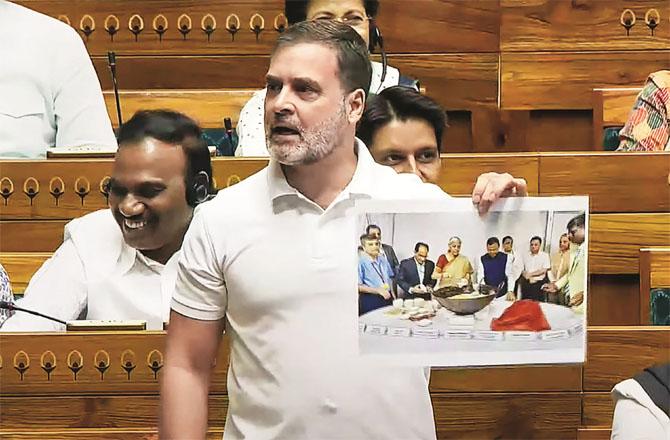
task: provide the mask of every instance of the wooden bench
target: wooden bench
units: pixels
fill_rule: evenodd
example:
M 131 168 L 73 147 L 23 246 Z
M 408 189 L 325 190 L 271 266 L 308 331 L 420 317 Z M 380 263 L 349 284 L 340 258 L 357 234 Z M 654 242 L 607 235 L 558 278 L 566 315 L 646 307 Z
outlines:
M 186 114 L 197 121 L 202 128 L 224 128 L 224 118 L 229 117 L 235 126 L 242 108 L 256 90 L 252 89 L 147 89 L 145 90 L 124 90 L 119 92 L 119 96 L 123 120 L 127 122 L 137 110 L 166 109 L 182 112 Z M 109 115 L 114 127 L 118 127 L 118 120 L 115 97 L 113 91 L 104 91 L 103 94 Z
M 555 366 L 515 366 L 491 368 L 432 369 L 430 388 L 439 438 L 577 438 L 596 438 L 611 425 L 612 406 L 609 391 L 613 385 L 655 362 L 670 360 L 670 327 L 588 327 L 588 364 Z M 158 399 L 158 382 L 164 346 L 164 332 L 92 332 L 57 334 L 0 334 L 0 381 L 3 385 L 0 395 L 0 417 L 3 421 L 0 437 L 7 433 L 54 432 L 81 430 L 85 433 L 98 428 L 115 435 L 122 431 L 155 430 Z M 209 420 L 212 430 L 221 430 L 227 409 L 226 379 L 229 345 L 225 337 L 217 361 L 210 396 Z M 81 353 L 84 367 L 75 376 L 69 367 Z M 52 354 L 56 359 L 56 368 L 49 374 L 43 369 Z M 134 366 L 129 375 L 121 366 L 128 361 Z M 107 368 L 102 375 L 96 367 L 102 362 Z M 22 377 L 19 370 L 28 364 L 26 356 L 30 362 Z
M 599 88 L 593 89 L 593 150 L 603 150 L 603 138 L 605 129 L 615 127 L 623 127 L 627 121 L 636 98 L 641 89 L 640 87 L 623 87 L 619 88 Z
M 632 377 L 647 367 L 660 363 L 670 362 L 670 327 L 657 327 L 601 327 L 589 328 L 587 346 L 588 353 L 587 362 L 584 366 L 583 374 L 582 419 L 581 424 L 585 426 L 610 428 L 614 407 L 610 394 L 611 389 L 619 382 Z

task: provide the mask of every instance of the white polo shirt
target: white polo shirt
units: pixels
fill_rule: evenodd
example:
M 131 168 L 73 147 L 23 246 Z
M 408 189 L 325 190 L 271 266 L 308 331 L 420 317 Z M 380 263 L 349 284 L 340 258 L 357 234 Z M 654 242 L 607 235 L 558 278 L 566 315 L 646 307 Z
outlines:
M 0 158 L 44 158 L 49 147 L 87 147 L 91 150 L 116 150 L 116 142 L 104 102 L 99 81 L 90 58 L 81 38 L 73 28 L 58 20 L 14 3 L 0 0 Z
M 232 343 L 228 381 L 229 405 L 224 438 L 231 439 L 329 439 L 434 439 L 435 429 L 428 386 L 429 369 L 394 367 L 368 363 L 357 356 L 357 245 L 356 220 L 352 212 L 354 200 L 364 198 L 440 198 L 449 197 L 434 185 L 422 184 L 416 175 L 397 175 L 392 169 L 376 164 L 362 142 L 357 141 L 358 164 L 351 182 L 325 211 L 287 184 L 280 166 L 272 160 L 268 168 L 219 193 L 214 200 L 202 206 L 196 214 L 183 244 L 172 308 L 179 313 L 196 319 L 215 320 L 225 316 Z
M 65 226 L 64 241 L 51 258 L 46 261 L 32 278 L 25 292 L 24 298 L 18 301 L 17 305 L 64 320 L 86 319 L 101 320 L 147 320 L 147 330 L 161 330 L 164 322 L 168 320 L 171 300 L 176 275 L 178 252 L 164 265 L 148 258 L 125 243 L 122 234 L 109 209 L 93 212 L 70 222 Z M 2 332 L 53 331 L 66 330 L 64 325 L 22 312 L 17 312 L 0 327 Z

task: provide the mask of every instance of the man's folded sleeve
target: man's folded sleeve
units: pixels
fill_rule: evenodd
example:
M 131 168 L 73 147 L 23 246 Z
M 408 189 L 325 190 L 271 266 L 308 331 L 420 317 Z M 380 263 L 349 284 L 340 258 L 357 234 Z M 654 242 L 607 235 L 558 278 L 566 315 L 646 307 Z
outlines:
M 227 291 L 222 270 L 222 262 L 217 257 L 214 247 L 214 243 L 206 225 L 202 210 L 197 210 L 184 240 L 178 266 L 178 272 L 171 306 L 174 311 L 191 318 L 203 320 L 217 320 L 225 316 L 227 303 Z

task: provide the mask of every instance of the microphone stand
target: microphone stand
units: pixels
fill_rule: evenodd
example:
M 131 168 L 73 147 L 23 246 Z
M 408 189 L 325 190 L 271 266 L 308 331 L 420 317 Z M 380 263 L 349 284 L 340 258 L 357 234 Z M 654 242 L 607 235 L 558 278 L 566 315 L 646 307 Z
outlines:
M 112 77 L 113 87 L 115 98 L 116 108 L 119 127 L 123 124 L 120 104 L 120 100 L 116 75 L 116 65 L 115 52 L 111 51 L 107 52 L 108 59 L 108 63 Z

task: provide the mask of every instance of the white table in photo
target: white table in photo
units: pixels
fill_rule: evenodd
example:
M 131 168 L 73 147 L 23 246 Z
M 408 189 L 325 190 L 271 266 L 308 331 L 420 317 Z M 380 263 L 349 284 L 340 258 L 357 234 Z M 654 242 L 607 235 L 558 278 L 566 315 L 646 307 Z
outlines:
M 539 303 L 552 330 L 541 332 L 491 332 L 491 321 L 501 315 L 505 309 L 514 303 L 499 298 L 474 315 L 459 316 L 443 308 L 438 310 L 430 325 L 423 327 L 413 321 L 400 319 L 398 315 L 391 315 L 392 306 L 375 310 L 359 317 L 359 352 L 372 357 L 383 357 L 386 361 L 398 364 L 442 366 L 565 363 L 579 363 L 584 361 L 585 347 L 584 316 L 576 313 L 568 307 L 547 303 Z

